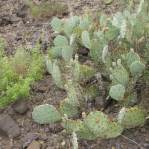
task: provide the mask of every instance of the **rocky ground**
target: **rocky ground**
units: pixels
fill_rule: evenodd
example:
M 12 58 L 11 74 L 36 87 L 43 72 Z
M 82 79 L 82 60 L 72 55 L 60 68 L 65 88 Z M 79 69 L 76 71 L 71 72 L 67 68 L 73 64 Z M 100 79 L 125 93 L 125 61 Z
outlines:
M 57 106 L 60 100 L 65 97 L 65 92 L 56 88 L 52 82 L 50 75 L 45 74 L 44 78 L 40 81 L 36 83 L 32 86 L 31 95 L 28 99 L 15 103 L 4 109 L 0 110 L 0 149 L 66 149 L 72 149 L 71 140 L 71 136 L 67 135 L 60 124 L 48 125 L 39 125 L 33 122 L 31 117 L 31 113 L 34 106 L 39 104 L 48 103 Z M 46 49 L 46 45 L 50 43 L 52 36 L 52 32 L 49 23 L 52 16 L 37 19 L 32 17 L 28 8 L 23 0 L 0 0 L 0 35 L 5 38 L 8 44 L 6 51 L 9 54 L 13 53 L 14 50 L 19 47 L 30 47 L 34 46 L 37 40 L 40 39 L 44 49 Z M 107 140 L 103 140 L 89 141 L 79 140 L 80 149 L 149 149 L 149 122 L 144 127 L 130 130 L 124 132 L 120 137 L 113 139 Z M 77 14 L 83 13 L 84 9 L 89 9 L 93 11 L 102 10 L 107 13 L 110 14 L 117 10 L 122 9 L 119 4 L 116 0 L 110 5 L 105 5 L 103 1 L 97 0 L 63 0 L 60 2 L 69 4 L 69 9 L 63 14 L 55 14 L 61 17 L 65 14 L 65 16 L 69 14 L 69 10 Z M 146 86 L 143 90 L 143 98 L 148 96 L 148 89 Z M 40 1 L 34 0 L 36 5 Z

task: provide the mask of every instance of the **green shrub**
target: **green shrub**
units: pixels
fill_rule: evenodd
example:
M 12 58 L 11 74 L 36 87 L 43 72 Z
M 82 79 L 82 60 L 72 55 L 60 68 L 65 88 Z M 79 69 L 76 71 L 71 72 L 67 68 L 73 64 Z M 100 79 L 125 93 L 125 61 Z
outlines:
M 39 49 L 30 49 L 33 51 L 30 53 L 28 52 L 24 49 L 17 49 L 15 54 L 12 56 L 7 56 L 3 53 L 4 49 L 3 42 L 0 43 L 1 50 L 0 48 L 0 53 L 2 53 L 0 56 L 0 64 L 1 62 L 0 69 L 0 107 L 3 107 L 19 99 L 25 98 L 25 97 L 29 96 L 30 89 L 30 85 L 36 80 L 37 80 L 41 79 L 44 71 L 44 62 L 43 57 L 39 51 L 36 51 Z

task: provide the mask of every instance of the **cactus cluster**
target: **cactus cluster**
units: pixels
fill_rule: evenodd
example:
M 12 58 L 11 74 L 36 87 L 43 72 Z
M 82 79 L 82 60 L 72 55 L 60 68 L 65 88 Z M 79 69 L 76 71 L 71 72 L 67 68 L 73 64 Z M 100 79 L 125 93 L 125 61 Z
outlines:
M 111 74 L 110 75 L 110 79 L 112 80 L 112 84 L 109 91 L 109 95 L 114 99 L 118 101 L 122 101 L 123 99 L 123 102 L 128 104 L 131 103 L 131 99 L 134 85 L 139 77 L 143 74 L 143 72 L 145 69 L 145 65 L 141 60 L 141 59 L 137 53 L 132 49 L 130 51 L 126 53 L 121 55 L 121 59 L 118 59 L 117 62 L 113 62 L 112 65 L 113 66 L 109 68 Z
M 35 122 L 43 124 L 44 123 L 51 123 L 61 121 L 63 126 L 68 133 L 75 133 L 80 138 L 91 140 L 98 138 L 113 138 L 121 135 L 124 129 L 137 127 L 138 126 L 142 126 L 145 122 L 146 113 L 138 106 L 131 107 L 132 102 L 134 104 L 137 97 L 134 91 L 134 87 L 137 81 L 145 69 L 145 63 L 136 51 L 131 49 L 136 47 L 135 41 L 139 39 L 133 39 L 135 30 L 133 27 L 138 25 L 136 20 L 140 17 L 137 13 L 132 14 L 126 10 L 125 12 L 116 14 L 111 18 L 105 15 L 93 19 L 92 15 L 74 16 L 65 19 L 53 18 L 51 25 L 56 35 L 54 39 L 53 44 L 49 50 L 48 56 L 46 58 L 46 64 L 48 72 L 50 73 L 56 85 L 60 88 L 62 88 L 66 91 L 67 97 L 61 100 L 58 108 L 57 109 L 50 105 L 46 105 L 35 107 L 32 115 Z M 118 114 L 118 117 L 114 117 L 111 119 L 108 115 L 101 111 L 97 111 L 94 109 L 84 111 L 84 103 L 90 101 L 89 99 L 93 99 L 93 102 L 97 96 L 100 96 L 99 86 L 97 78 L 95 76 L 102 70 L 110 79 L 107 90 L 109 90 L 109 94 L 107 95 L 118 102 L 122 108 Z M 91 62 L 90 64 L 79 62 L 79 48 L 84 48 L 88 49 Z M 92 78 L 96 78 L 95 84 L 88 83 Z M 104 65 L 101 70 L 100 64 Z M 113 47 L 109 45 L 114 42 Z M 129 19 L 134 17 L 134 20 Z M 81 117 L 81 112 L 83 116 Z

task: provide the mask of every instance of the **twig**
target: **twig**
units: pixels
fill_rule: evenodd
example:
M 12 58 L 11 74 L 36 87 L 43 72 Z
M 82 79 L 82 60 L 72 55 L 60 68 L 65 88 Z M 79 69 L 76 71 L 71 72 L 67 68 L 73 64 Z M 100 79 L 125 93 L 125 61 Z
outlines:
M 135 141 L 131 139 L 124 135 L 121 135 L 123 138 L 135 144 L 139 147 L 141 148 L 139 149 L 143 149 L 143 147 Z

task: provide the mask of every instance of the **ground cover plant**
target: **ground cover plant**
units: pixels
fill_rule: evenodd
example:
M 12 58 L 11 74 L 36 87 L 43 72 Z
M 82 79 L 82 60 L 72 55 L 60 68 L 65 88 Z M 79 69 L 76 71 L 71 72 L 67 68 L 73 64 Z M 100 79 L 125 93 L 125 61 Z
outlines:
M 57 87 L 65 90 L 67 94 L 66 98 L 61 100 L 58 108 L 56 108 L 52 105 L 44 104 L 35 107 L 32 114 L 34 121 L 40 124 L 49 124 L 57 122 L 61 122 L 67 133 L 73 134 L 75 140 L 76 137 L 89 140 L 93 140 L 97 138 L 113 138 L 121 135 L 125 129 L 132 128 L 144 125 L 148 114 L 148 109 L 144 109 L 138 101 L 137 96 L 137 92 L 135 92 L 135 87 L 137 83 L 142 77 L 148 66 L 148 54 L 149 48 L 148 44 L 149 34 L 149 17 L 148 19 L 149 11 L 149 2 L 146 0 L 141 0 L 136 9 L 132 12 L 127 9 L 122 12 L 118 12 L 110 17 L 103 14 L 95 16 L 91 14 L 86 14 L 83 16 L 70 16 L 69 18 L 61 19 L 54 17 L 51 23 L 52 28 L 56 35 L 46 57 L 46 62 L 47 70 L 51 75 Z M 101 108 L 94 107 L 90 109 L 86 107 L 87 103 L 94 101 L 96 97 L 102 94 L 101 88 L 103 76 L 109 80 L 106 89 L 107 93 L 105 97 L 105 101 L 114 100 L 119 106 L 119 111 L 117 112 L 117 116 L 110 116 Z M 85 63 L 80 62 L 80 49 L 84 49 L 86 49 L 89 61 Z M 97 81 L 93 84 L 89 82 L 93 78 Z
M 26 97 L 29 96 L 30 89 L 30 85 L 35 81 L 41 79 L 44 71 L 44 60 L 38 48 L 39 47 L 36 47 L 30 51 L 30 52 L 22 48 L 17 49 L 14 55 L 8 56 L 5 55 L 4 49 L 6 45 L 4 40 L 2 39 L 0 39 L 0 86 L 0 108 L 2 108 L 7 105 L 15 101 Z

